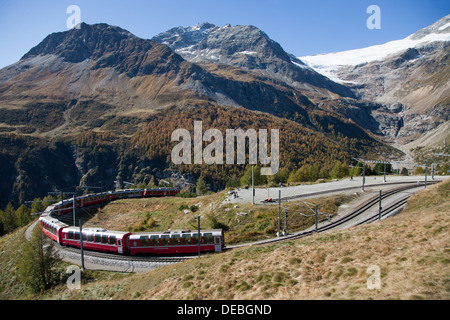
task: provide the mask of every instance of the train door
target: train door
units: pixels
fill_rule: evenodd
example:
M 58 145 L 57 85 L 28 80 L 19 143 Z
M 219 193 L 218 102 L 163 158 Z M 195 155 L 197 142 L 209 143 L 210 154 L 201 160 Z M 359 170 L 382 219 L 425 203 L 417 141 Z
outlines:
M 118 251 L 119 254 L 123 254 L 124 252 L 122 244 L 122 239 L 117 239 Z
M 218 237 L 214 237 L 215 252 L 221 252 L 222 250 L 221 241 L 221 237 L 217 236 Z

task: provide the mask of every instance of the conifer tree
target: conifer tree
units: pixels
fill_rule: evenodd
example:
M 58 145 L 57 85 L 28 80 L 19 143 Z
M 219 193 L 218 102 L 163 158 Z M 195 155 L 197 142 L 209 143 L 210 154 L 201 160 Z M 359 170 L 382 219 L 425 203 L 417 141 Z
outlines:
M 19 227 L 27 225 L 31 220 L 30 209 L 28 208 L 23 204 L 16 210 L 17 223 Z
M 25 241 L 22 249 L 20 259 L 17 267 L 19 278 L 22 281 L 34 292 L 41 292 L 48 289 L 58 281 L 59 275 L 56 271 L 56 267 L 60 261 L 54 248 L 53 242 L 46 237 L 40 229 L 36 227 L 33 231 L 32 237 L 30 241 Z

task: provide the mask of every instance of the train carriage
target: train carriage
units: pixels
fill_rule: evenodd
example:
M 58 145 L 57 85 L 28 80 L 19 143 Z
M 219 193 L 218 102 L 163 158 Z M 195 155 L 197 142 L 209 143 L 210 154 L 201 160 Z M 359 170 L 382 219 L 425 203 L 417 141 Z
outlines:
M 83 228 L 81 236 L 83 241 L 83 249 L 106 252 L 110 252 L 122 254 L 128 253 L 128 238 L 131 233 L 127 232 L 106 230 L 106 229 L 87 228 Z M 80 247 L 80 229 L 77 227 L 68 227 L 63 230 L 62 235 L 62 244 L 67 246 Z
M 174 196 L 180 192 L 180 189 L 174 188 L 153 188 L 151 189 L 145 189 L 143 193 L 143 196 L 146 197 L 159 197 L 170 196 Z
M 125 189 L 127 190 L 122 190 L 110 191 L 109 194 L 110 201 L 120 199 L 135 198 L 139 198 L 144 196 L 145 190 L 141 189 Z
M 41 230 L 50 238 L 55 241 L 61 244 L 63 228 L 64 229 L 70 226 L 48 215 L 42 215 L 39 219 L 39 225 Z
M 49 237 L 62 245 L 80 247 L 80 239 L 81 237 L 84 249 L 122 254 L 172 254 L 197 253 L 200 244 L 200 252 L 222 252 L 225 246 L 223 230 L 200 230 L 200 236 L 197 230 L 175 230 L 163 232 L 148 232 L 134 233 L 94 228 L 83 228 L 81 235 L 78 227 L 72 227 L 58 220 L 61 215 L 73 211 L 73 199 L 70 198 L 48 206 L 39 219 L 40 228 Z M 106 193 L 84 195 L 75 199 L 76 208 L 86 207 L 119 199 L 145 197 L 175 196 L 181 189 L 171 188 L 155 188 L 153 189 L 133 189 L 113 191 Z
M 90 206 L 91 206 L 111 201 L 108 193 L 102 194 L 104 193 L 101 194 L 91 194 L 83 196 L 77 198 L 77 208 L 81 207 Z
M 198 253 L 198 231 L 184 230 L 174 230 L 176 231 L 158 232 L 143 232 L 131 234 L 129 238 L 129 252 L 131 255 L 140 254 L 175 254 Z M 222 230 L 200 230 L 200 252 L 222 252 L 225 246 L 223 232 Z

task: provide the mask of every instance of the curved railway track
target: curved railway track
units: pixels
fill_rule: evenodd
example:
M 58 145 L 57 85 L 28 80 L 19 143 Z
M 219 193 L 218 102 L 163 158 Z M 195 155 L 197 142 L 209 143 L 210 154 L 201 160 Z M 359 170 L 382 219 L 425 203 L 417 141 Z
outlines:
M 379 203 L 380 197 L 377 195 L 364 202 L 355 210 L 349 214 L 335 221 L 321 227 L 316 228 L 318 233 L 319 233 L 335 229 L 361 216 L 371 209 Z M 314 234 L 316 230 L 310 230 L 295 233 L 287 236 L 254 242 L 247 245 L 260 245 L 293 240 L 305 237 Z M 381 216 L 386 217 L 398 209 L 406 204 L 411 195 L 408 195 L 396 201 L 381 211 Z M 405 191 L 423 186 L 423 184 L 411 183 L 411 185 L 401 187 L 390 190 L 383 193 L 381 199 L 384 200 L 394 195 Z M 379 212 L 373 214 L 361 221 L 354 224 L 359 225 L 373 222 L 379 219 Z M 282 200 L 291 199 L 298 199 L 297 195 L 292 197 L 281 198 Z M 231 249 L 243 246 L 241 245 L 234 246 L 228 246 L 227 249 Z M 428 185 L 438 183 L 438 181 L 428 182 Z M 316 194 L 324 194 L 322 191 Z
M 340 192 L 349 191 L 357 189 L 361 189 L 361 186 L 351 186 L 353 187 L 342 188 L 330 190 L 320 191 L 311 193 L 307 193 L 299 195 L 290 196 L 284 197 L 281 198 L 282 201 L 286 201 L 299 199 L 301 198 L 310 197 L 327 194 Z M 412 186 L 417 186 L 417 182 L 392 182 L 390 183 L 374 184 L 370 185 L 366 185 L 366 188 L 382 187 L 384 186 L 391 185 L 395 185 L 399 184 L 406 185 L 408 184 Z M 437 182 L 435 181 L 433 182 L 428 182 L 428 184 L 432 184 Z M 278 198 L 273 200 L 278 201 Z
M 173 256 L 128 256 L 119 254 L 109 253 L 87 250 L 83 250 L 83 255 L 85 256 L 105 259 L 125 261 L 143 262 L 156 263 L 173 263 L 182 262 L 197 257 L 197 255 Z M 81 250 L 77 248 L 71 247 L 65 247 L 58 244 L 59 249 L 77 254 L 81 254 Z

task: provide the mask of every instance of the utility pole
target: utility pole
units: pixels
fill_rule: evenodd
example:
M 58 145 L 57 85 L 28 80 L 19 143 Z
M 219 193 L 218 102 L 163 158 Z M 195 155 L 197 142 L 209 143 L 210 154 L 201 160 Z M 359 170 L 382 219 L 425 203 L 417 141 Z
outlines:
M 382 204 L 382 192 L 380 189 L 379 198 L 379 221 L 381 221 Z
M 255 204 L 254 199 L 255 195 L 254 180 L 254 166 L 252 166 L 252 205 L 254 205 Z
M 364 185 L 365 187 L 365 157 L 363 160 L 363 177 L 362 188 L 362 192 L 365 192 Z
M 198 255 L 200 258 L 200 253 L 201 251 L 200 246 L 201 242 L 201 238 L 200 223 L 200 216 L 198 216 Z
M 318 207 L 319 206 L 315 205 L 315 232 L 318 232 Z
M 280 218 L 281 202 L 281 190 L 279 190 L 279 196 L 278 203 L 279 201 L 278 212 L 278 227 L 277 236 L 279 237 L 281 236 L 280 231 Z
M 434 180 L 434 164 L 435 158 L 435 154 L 433 151 L 432 162 L 432 169 L 431 167 L 432 171 L 431 169 L 432 175 L 432 180 Z
M 425 188 L 427 188 L 427 177 L 428 163 L 428 159 L 426 159 L 426 163 L 425 176 Z
M 386 182 L 386 160 L 387 162 L 386 155 L 386 151 L 384 154 L 384 182 Z
M 80 242 L 81 260 L 81 270 L 83 271 L 85 270 L 84 261 L 83 243 L 82 226 L 82 221 L 83 220 L 79 219 L 80 235 Z
M 76 224 L 76 220 L 74 219 L 76 219 L 75 215 L 76 217 L 76 201 L 75 194 L 73 194 L 73 225 L 75 228 Z

